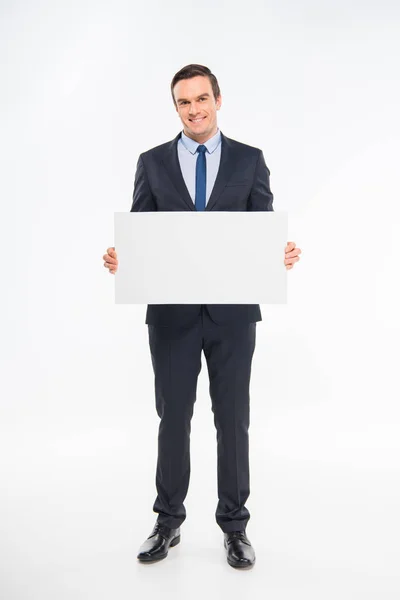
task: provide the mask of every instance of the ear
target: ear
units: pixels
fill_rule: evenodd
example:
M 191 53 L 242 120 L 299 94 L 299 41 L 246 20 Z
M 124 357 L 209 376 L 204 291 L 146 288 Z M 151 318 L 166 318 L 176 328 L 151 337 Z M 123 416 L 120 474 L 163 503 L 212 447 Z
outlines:
M 221 107 L 222 103 L 222 97 L 221 95 L 219 96 L 218 97 L 216 101 L 216 108 L 218 111 Z

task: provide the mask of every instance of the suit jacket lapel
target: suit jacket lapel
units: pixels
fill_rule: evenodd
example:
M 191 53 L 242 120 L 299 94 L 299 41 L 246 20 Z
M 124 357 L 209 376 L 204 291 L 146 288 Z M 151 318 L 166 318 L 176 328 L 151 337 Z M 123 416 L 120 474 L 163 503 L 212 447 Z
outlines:
M 169 144 L 165 153 L 162 161 L 173 184 L 179 194 L 183 199 L 191 210 L 195 210 L 195 207 L 185 183 L 179 163 L 177 145 L 181 134 L 180 132 Z
M 205 209 L 206 211 L 211 210 L 215 205 L 226 184 L 235 170 L 234 155 L 229 138 L 227 138 L 221 133 L 221 155 L 219 168 L 215 183 Z M 187 204 L 190 210 L 195 210 L 194 204 L 187 188 L 181 171 L 178 157 L 177 144 L 181 134 L 180 132 L 169 144 L 162 160 L 162 161 L 173 184 L 179 194 Z
M 229 138 L 227 138 L 221 133 L 221 152 L 220 163 L 215 183 L 205 209 L 207 211 L 212 210 L 216 203 L 225 186 L 234 172 L 235 171 L 234 154 Z

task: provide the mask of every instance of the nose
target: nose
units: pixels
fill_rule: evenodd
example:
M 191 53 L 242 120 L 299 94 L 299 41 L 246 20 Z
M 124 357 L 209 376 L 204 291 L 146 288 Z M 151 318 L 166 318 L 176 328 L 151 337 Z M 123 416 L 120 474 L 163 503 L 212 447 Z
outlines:
M 198 112 L 197 106 L 195 102 L 193 102 L 190 104 L 189 111 L 189 115 L 192 116 L 196 116 Z

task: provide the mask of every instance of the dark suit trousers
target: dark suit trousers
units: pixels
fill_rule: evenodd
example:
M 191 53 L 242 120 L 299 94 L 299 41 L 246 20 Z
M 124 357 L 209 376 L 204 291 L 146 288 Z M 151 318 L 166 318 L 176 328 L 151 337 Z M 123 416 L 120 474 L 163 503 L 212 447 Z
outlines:
M 218 492 L 218 502 L 215 515 L 217 523 L 224 532 L 244 530 L 251 515 L 245 505 L 250 492 L 249 485 L 249 391 L 252 357 L 255 349 L 256 323 L 225 325 L 218 325 L 211 320 L 206 307 L 202 304 L 197 322 L 187 327 L 168 327 L 148 325 L 149 341 L 155 380 L 155 395 L 157 412 L 160 418 L 158 437 L 158 454 L 156 474 L 157 495 L 153 508 L 158 515 L 157 521 L 172 528 L 180 526 L 186 518 L 184 502 L 188 490 L 190 475 L 190 431 L 199 374 L 201 370 L 201 352 L 204 351 L 209 375 L 211 402 L 217 438 Z

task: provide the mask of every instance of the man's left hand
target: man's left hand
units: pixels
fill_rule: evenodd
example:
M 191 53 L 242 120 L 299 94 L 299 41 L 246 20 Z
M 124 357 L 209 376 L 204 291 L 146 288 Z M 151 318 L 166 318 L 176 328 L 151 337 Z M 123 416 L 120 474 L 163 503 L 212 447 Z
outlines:
M 293 268 L 295 262 L 298 262 L 300 259 L 301 249 L 297 248 L 296 249 L 296 244 L 293 242 L 288 242 L 286 247 L 285 250 L 285 257 L 284 264 L 286 265 L 286 269 L 288 270 Z

